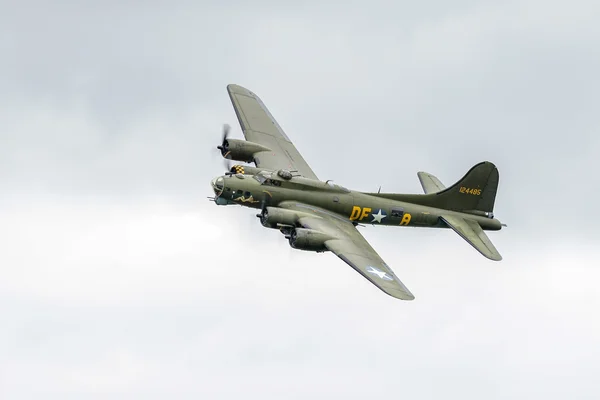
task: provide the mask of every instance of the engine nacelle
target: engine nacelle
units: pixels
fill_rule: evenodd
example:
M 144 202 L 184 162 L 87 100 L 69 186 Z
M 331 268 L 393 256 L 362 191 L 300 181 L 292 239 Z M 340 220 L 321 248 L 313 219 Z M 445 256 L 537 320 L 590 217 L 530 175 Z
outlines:
M 261 214 L 257 215 L 260 219 L 261 224 L 266 227 L 271 228 L 280 228 L 283 226 L 293 227 L 297 225 L 296 224 L 302 213 L 299 213 L 295 211 L 282 208 L 272 207 L 265 207 Z
M 223 143 L 219 148 L 223 157 L 228 159 L 245 162 L 253 162 L 255 153 L 272 150 L 259 144 L 243 140 L 233 139 L 225 139 Z
M 302 250 L 320 252 L 328 251 L 325 245 L 325 242 L 334 238 L 332 236 L 316 230 L 304 228 L 294 228 L 288 237 L 289 243 L 292 248 Z

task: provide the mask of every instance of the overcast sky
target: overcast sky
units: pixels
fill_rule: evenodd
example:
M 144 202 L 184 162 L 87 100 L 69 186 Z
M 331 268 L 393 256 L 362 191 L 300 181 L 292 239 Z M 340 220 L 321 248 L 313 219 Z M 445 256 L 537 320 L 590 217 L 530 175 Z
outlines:
M 406 397 L 412 399 L 598 399 L 600 352 L 600 237 L 597 224 L 600 85 L 600 6 L 597 1 L 355 1 L 291 3 L 259 0 L 252 2 L 35 2 L 0 1 L 0 384 L 1 399 L 273 399 Z M 509 228 L 488 234 L 505 259 L 498 263 L 485 259 L 452 231 L 365 227 L 360 230 L 416 297 L 413 302 L 402 302 L 384 294 L 334 256 L 292 250 L 279 232 L 261 227 L 252 210 L 210 204 L 210 179 L 224 172 L 217 149 L 223 123 L 230 123 L 234 137 L 243 137 L 226 91 L 228 82 L 244 85 L 258 94 L 319 176 L 357 190 L 420 193 L 416 171 L 425 170 L 451 185 L 476 163 L 488 159 L 499 167 L 500 181 L 495 213 Z

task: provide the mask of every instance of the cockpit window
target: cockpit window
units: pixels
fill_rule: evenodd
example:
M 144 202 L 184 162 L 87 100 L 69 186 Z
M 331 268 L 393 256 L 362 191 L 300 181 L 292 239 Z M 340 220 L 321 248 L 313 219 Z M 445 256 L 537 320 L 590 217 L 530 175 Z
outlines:
M 263 184 L 263 185 L 276 186 L 281 186 L 281 182 L 277 180 L 270 179 L 266 179 Z
M 267 178 L 262 175 L 258 174 L 254 175 L 253 178 L 259 182 L 261 184 L 263 184 Z
M 262 171 L 252 177 L 262 185 L 277 186 L 281 186 L 281 182 L 278 180 L 272 179 L 273 174 L 265 171 Z
M 252 177 L 256 180 L 261 184 L 263 184 L 267 179 L 271 177 L 271 173 L 270 173 L 266 171 L 261 171 L 256 174 Z
M 223 177 L 219 177 L 216 181 L 215 183 L 215 187 L 220 190 L 223 190 L 224 186 L 224 181 Z

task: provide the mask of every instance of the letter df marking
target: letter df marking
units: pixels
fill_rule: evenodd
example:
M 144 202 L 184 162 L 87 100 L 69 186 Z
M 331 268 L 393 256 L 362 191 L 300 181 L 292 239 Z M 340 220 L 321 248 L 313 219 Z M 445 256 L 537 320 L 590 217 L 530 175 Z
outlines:
M 357 220 L 362 220 L 367 217 L 372 210 L 371 208 L 367 207 L 362 208 L 358 206 L 353 206 L 353 208 L 351 214 L 349 218 L 352 221 L 359 219 Z

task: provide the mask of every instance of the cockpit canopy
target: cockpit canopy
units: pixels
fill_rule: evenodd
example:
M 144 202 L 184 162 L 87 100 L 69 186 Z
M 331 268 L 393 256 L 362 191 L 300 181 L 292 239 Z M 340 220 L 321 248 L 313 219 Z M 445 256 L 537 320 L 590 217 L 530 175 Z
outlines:
M 261 185 L 277 186 L 281 186 L 281 182 L 279 180 L 273 179 L 273 174 L 270 172 L 264 171 L 260 171 L 260 172 L 254 175 L 253 178 L 258 181 Z

